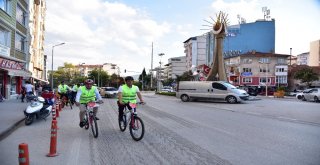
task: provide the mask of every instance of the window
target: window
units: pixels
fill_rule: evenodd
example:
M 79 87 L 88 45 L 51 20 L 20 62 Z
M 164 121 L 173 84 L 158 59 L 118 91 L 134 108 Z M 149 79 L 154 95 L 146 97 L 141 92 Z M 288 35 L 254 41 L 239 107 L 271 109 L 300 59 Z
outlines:
M 10 47 L 10 32 L 5 29 L 1 27 L 0 28 L 0 44 L 5 46 Z
M 243 68 L 243 72 L 251 72 L 251 68 Z
M 266 66 L 259 66 L 260 70 L 260 72 L 265 72 L 263 73 L 267 72 L 270 72 L 270 69 Z
M 242 79 L 243 83 L 252 83 L 252 78 L 244 78 Z
M 10 4 L 9 0 L 0 0 L 0 9 L 1 9 L 6 12 L 9 13 L 10 11 Z
M 223 85 L 219 83 L 212 83 L 212 87 L 219 90 L 228 90 L 226 89 L 228 88 Z
M 17 33 L 16 32 L 15 41 L 15 48 L 23 52 L 24 52 L 24 50 L 25 44 L 24 46 L 25 41 L 24 43 L 25 38 L 21 35 Z
M 21 24 L 25 26 L 26 22 L 26 21 L 25 17 L 26 13 L 19 5 L 17 5 L 16 12 L 16 20 Z
M 242 60 L 242 63 L 245 64 L 251 64 L 252 63 L 252 59 L 251 59 L 246 58 Z
M 286 68 L 276 68 L 276 72 L 286 72 L 285 69 Z
M 278 62 L 277 60 L 278 64 L 286 64 L 286 62 L 287 60 L 283 58 L 278 58 Z
M 267 78 L 265 77 L 260 77 L 259 82 L 262 83 L 266 83 Z M 268 83 L 271 83 L 271 78 L 268 78 Z
M 276 79 L 276 83 L 285 84 L 287 83 L 287 76 L 277 76 Z
M 270 63 L 270 59 L 268 58 L 260 58 L 259 61 L 261 63 Z

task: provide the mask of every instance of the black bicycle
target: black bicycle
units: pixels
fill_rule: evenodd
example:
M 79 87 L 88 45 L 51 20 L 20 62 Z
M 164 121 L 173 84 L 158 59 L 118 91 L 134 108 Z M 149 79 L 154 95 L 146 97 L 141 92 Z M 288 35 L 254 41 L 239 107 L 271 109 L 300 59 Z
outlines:
M 88 130 L 91 125 L 91 129 L 94 137 L 97 138 L 98 136 L 98 126 L 97 121 L 95 115 L 94 117 L 93 108 L 100 106 L 95 102 L 90 102 L 86 104 L 86 112 L 84 118 L 85 125 L 84 128 Z
M 137 105 L 136 103 L 129 103 L 130 108 L 131 107 L 130 111 L 125 105 L 125 108 L 123 114 L 122 121 L 119 120 L 119 126 L 121 131 L 123 132 L 125 131 L 127 126 L 129 125 L 130 134 L 132 138 L 136 141 L 138 141 L 142 139 L 144 135 L 145 127 L 144 129 L 144 124 L 141 118 L 137 116 L 137 112 L 136 111 Z M 140 102 L 138 104 L 145 104 L 141 102 Z

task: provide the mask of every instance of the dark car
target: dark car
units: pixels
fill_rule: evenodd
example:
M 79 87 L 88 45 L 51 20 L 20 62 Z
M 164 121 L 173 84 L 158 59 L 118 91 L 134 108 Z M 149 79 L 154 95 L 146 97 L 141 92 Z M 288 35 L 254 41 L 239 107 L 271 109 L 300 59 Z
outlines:
M 274 91 L 272 90 L 267 90 L 268 93 L 267 94 L 269 96 L 273 96 L 274 95 Z M 266 95 L 266 92 L 267 91 L 263 90 L 258 94 L 264 96 Z

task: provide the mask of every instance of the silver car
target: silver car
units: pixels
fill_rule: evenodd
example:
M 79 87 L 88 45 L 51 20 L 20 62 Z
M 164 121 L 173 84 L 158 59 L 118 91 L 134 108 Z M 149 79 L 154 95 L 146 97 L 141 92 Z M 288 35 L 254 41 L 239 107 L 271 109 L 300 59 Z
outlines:
M 320 96 L 320 88 L 314 88 L 309 91 L 305 93 L 304 92 L 303 99 L 303 100 L 308 101 L 310 101 L 319 102 Z

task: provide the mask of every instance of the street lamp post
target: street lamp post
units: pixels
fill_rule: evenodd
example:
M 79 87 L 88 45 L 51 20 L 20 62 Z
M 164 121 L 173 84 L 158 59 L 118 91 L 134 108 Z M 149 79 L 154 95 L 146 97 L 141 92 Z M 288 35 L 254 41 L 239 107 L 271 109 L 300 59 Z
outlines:
M 63 45 L 66 43 L 62 42 L 64 43 L 55 44 L 57 45 L 52 46 L 52 58 L 51 73 L 51 88 L 52 92 L 54 92 L 53 87 L 53 61 L 54 47 Z
M 163 53 L 158 54 L 160 57 L 160 63 L 159 61 L 160 67 L 158 71 L 158 74 L 157 87 L 158 92 L 160 92 L 161 88 L 160 90 L 161 86 L 160 88 L 161 84 L 161 79 L 162 75 L 161 77 L 162 73 L 161 75 L 162 69 L 162 65 L 160 64 L 162 64 L 161 60 L 163 55 L 166 55 Z

